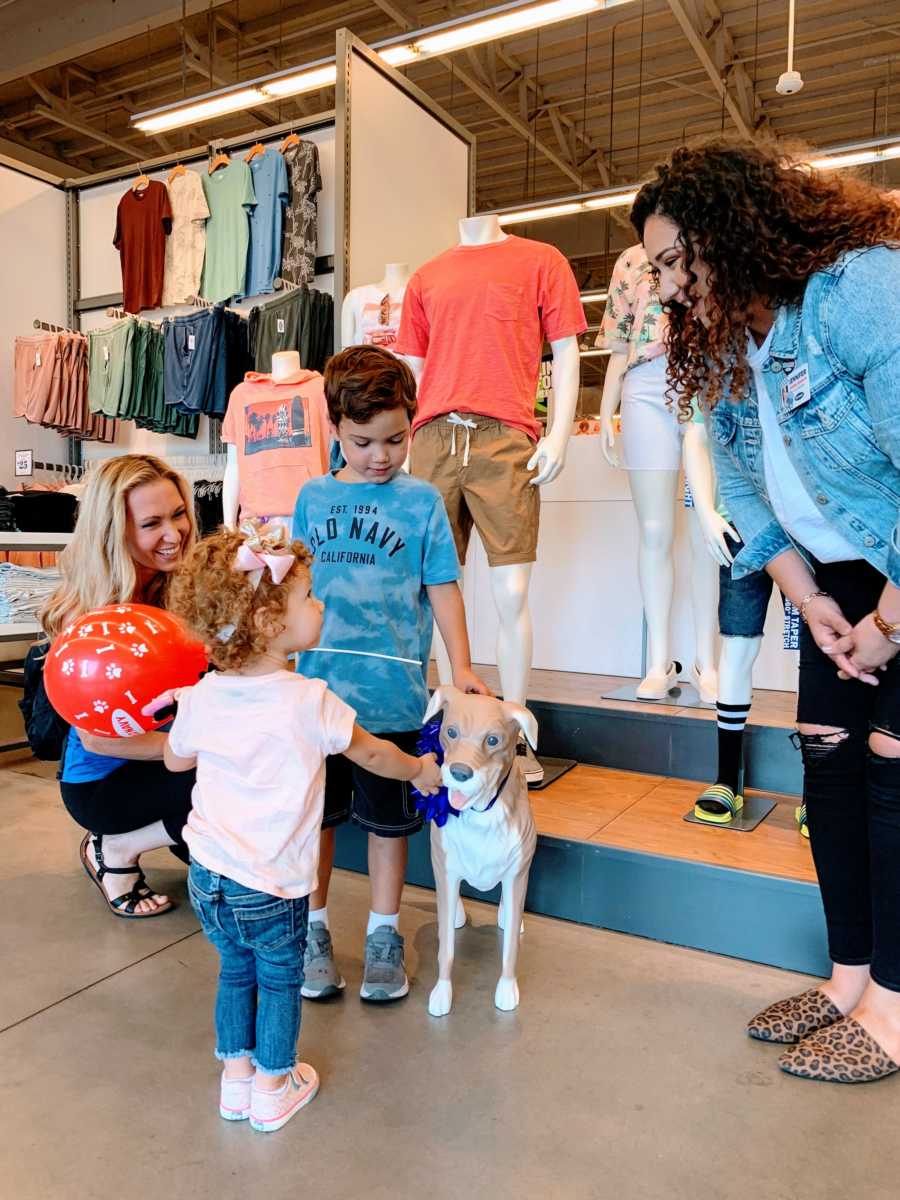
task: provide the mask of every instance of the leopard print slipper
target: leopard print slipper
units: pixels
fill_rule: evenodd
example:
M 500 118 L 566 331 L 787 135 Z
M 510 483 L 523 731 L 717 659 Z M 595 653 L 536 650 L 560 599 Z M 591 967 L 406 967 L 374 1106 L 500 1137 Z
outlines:
M 747 1026 L 747 1034 L 755 1039 L 782 1044 L 798 1043 L 810 1034 L 833 1025 L 843 1019 L 843 1014 L 819 988 L 813 988 L 799 995 L 774 1003 L 756 1015 Z
M 827 1029 L 821 1030 L 783 1053 L 779 1059 L 779 1065 L 783 1071 L 808 1079 L 844 1083 L 864 1083 L 878 1080 L 900 1071 L 900 1066 L 887 1055 L 869 1033 L 853 1017 L 846 1017 Z

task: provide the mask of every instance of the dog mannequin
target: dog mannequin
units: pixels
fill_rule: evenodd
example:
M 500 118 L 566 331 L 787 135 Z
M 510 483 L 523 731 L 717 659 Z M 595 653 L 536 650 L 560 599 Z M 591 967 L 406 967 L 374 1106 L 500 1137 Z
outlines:
M 503 931 L 502 968 L 494 998 L 495 1007 L 508 1012 L 520 1003 L 516 974 L 520 930 L 531 862 L 535 852 L 537 837 L 521 761 L 515 750 L 520 731 L 534 750 L 537 743 L 537 719 L 523 706 L 485 696 L 466 694 L 453 687 L 441 686 L 435 690 L 425 715 L 425 722 L 443 711 L 440 740 L 444 753 L 442 772 L 451 807 L 459 813 L 441 826 L 432 822 L 431 838 L 432 865 L 436 883 L 439 937 L 438 980 L 428 999 L 431 1016 L 446 1016 L 452 1007 L 452 971 L 459 890 L 463 880 L 482 892 L 502 885 L 499 922 Z

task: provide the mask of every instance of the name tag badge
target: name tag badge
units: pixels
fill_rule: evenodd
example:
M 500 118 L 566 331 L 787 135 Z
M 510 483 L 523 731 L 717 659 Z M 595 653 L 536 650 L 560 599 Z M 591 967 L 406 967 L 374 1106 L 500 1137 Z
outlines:
M 782 386 L 781 398 L 783 406 L 793 408 L 808 402 L 810 395 L 809 373 L 808 366 L 805 365 L 794 370 L 787 378 Z

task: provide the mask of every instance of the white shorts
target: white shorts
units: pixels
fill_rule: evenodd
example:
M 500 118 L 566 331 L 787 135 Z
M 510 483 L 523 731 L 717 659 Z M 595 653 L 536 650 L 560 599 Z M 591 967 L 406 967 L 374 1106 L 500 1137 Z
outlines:
M 683 432 L 675 411 L 666 404 L 666 359 L 663 354 L 630 369 L 623 378 L 621 409 L 621 459 L 623 467 L 628 470 L 679 470 L 681 466 Z

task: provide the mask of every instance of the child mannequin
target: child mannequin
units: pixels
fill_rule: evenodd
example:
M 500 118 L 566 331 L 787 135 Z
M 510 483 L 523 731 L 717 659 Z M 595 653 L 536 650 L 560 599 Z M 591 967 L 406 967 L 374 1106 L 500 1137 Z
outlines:
M 216 1007 L 216 1057 L 224 1061 L 219 1114 L 229 1120 L 250 1119 L 251 1127 L 264 1133 L 278 1129 L 315 1096 L 320 1080 L 311 1065 L 296 1062 L 309 896 L 316 886 L 326 756 L 339 753 L 376 774 L 410 782 L 430 795 L 439 787 L 440 773 L 431 754 L 418 760 L 356 725 L 354 711 L 319 681 L 288 671 L 288 655 L 315 646 L 322 626 L 323 606 L 311 593 L 310 554 L 300 541 L 289 542 L 281 526 L 264 531 L 250 523 L 237 531 L 223 530 L 196 546 L 173 582 L 170 605 L 206 643 L 210 659 L 219 670 L 177 695 L 179 707 L 164 754 L 171 771 L 198 770 L 185 836 L 192 855 L 188 890 L 202 927 L 222 959 Z

